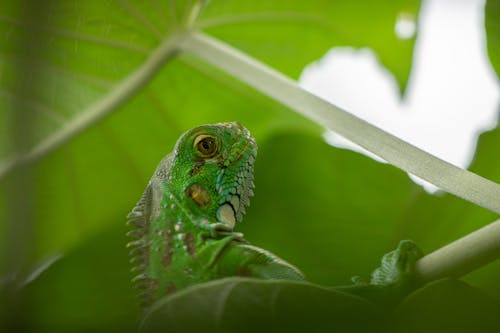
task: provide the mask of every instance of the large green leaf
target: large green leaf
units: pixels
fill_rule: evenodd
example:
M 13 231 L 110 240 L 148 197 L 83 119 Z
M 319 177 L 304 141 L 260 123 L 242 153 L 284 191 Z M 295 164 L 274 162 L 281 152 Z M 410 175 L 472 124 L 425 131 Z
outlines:
M 374 161 L 355 152 L 331 147 L 319 138 L 308 135 L 285 133 L 275 136 L 262 145 L 256 164 L 256 195 L 241 226 L 248 239 L 257 245 L 279 254 L 302 269 L 309 280 L 326 285 L 348 284 L 351 276 L 357 274 L 366 275 L 378 265 L 378 261 L 383 254 L 393 249 L 401 238 L 398 227 L 402 222 L 406 208 L 422 189 L 410 181 L 406 174 L 391 166 Z
M 316 332 L 327 331 L 360 332 L 375 328 L 378 322 L 377 313 L 374 307 L 362 299 L 339 292 L 304 283 L 236 278 L 230 278 L 200 285 L 157 302 L 147 317 L 143 325 L 144 332 L 159 332 L 167 327 L 170 332 L 193 332 L 197 331 L 218 332 L 277 332 L 301 332 L 306 330 Z
M 485 23 L 487 43 L 488 52 L 490 60 L 498 76 L 500 76 L 500 0 L 487 0 L 485 8 Z
M 139 322 L 140 311 L 132 284 L 127 252 L 125 246 L 127 240 L 125 236 L 126 227 L 122 225 L 104 231 L 95 237 L 90 237 L 83 246 L 78 247 L 57 261 L 32 282 L 22 288 L 19 294 L 17 313 L 17 329 L 12 331 L 47 332 L 102 332 L 107 331 L 134 332 Z M 12 310 L 6 313 L 12 316 Z
M 410 295 L 394 310 L 385 311 L 380 308 L 371 307 L 356 298 L 331 290 L 324 289 L 311 285 L 288 282 L 246 280 L 233 278 L 200 285 L 174 296 L 161 300 L 154 308 L 144 325 L 145 331 L 157 332 L 167 329 L 172 332 L 190 332 L 204 330 L 211 332 L 232 332 L 236 330 L 245 332 L 266 331 L 264 332 L 285 331 L 301 332 L 305 331 L 320 332 L 329 331 L 360 332 L 473 332 L 479 329 L 482 332 L 497 332 L 500 328 L 500 319 L 498 318 L 499 302 L 462 282 L 451 280 L 443 280 L 428 285 Z
M 496 299 L 490 297 L 479 290 L 459 281 L 445 279 L 430 284 L 412 294 L 401 304 L 397 307 L 388 326 L 387 332 L 437 332 L 442 333 L 451 332 L 496 332 L 500 331 L 500 321 L 498 314 L 500 307 L 500 302 Z
M 254 56 L 293 78 L 297 78 L 306 64 L 317 59 L 317 54 L 322 54 L 332 47 L 347 45 L 355 47 L 371 47 L 379 57 L 382 64 L 394 74 L 401 88 L 404 89 L 410 70 L 414 39 L 399 39 L 395 32 L 396 21 L 402 17 L 416 21 L 420 2 L 415 0 L 386 2 L 364 1 L 365 2 L 344 0 L 338 1 L 321 0 L 307 1 L 291 1 L 285 0 L 271 1 L 261 0 L 246 2 L 235 0 L 211 1 L 201 16 L 198 24 L 201 28 L 225 41 Z
M 34 166 L 32 231 L 36 237 L 34 258 L 72 246 L 124 215 L 134 205 L 158 160 L 170 150 L 175 140 L 182 131 L 200 123 L 233 120 L 243 122 L 261 142 L 277 128 L 302 128 L 318 132 L 317 128 L 296 115 L 223 74 L 188 56 L 182 56 L 168 62 L 150 82 L 138 83 L 136 89 L 143 88 L 114 114 L 89 128 L 78 127 L 83 133 L 57 150 Z M 137 72 L 141 72 L 161 45 L 169 41 L 174 27 L 187 17 L 197 1 L 161 3 L 156 1 L 71 1 L 44 2 L 40 26 L 34 28 L 24 22 L 23 9 L 31 4 L 4 0 L 0 6 L 0 30 L 6 38 L 0 39 L 1 60 L 3 71 L 0 80 L 0 124 L 5 127 L 11 122 L 9 108 L 21 104 L 32 116 L 35 129 L 28 141 L 29 145 L 37 145 L 55 133 L 71 132 L 76 124 L 82 124 L 89 113 L 128 83 Z M 400 13 L 417 16 L 418 1 L 370 5 L 372 14 L 348 1 L 339 2 L 309 1 L 256 2 L 250 7 L 243 1 L 221 1 L 208 2 L 198 25 L 274 65 L 279 69 L 296 77 L 306 62 L 319 58 L 329 47 L 337 45 L 372 46 L 402 83 L 407 79 L 414 40 L 401 41 L 394 36 L 394 23 Z M 44 52 L 28 61 L 29 66 L 22 72 L 16 62 L 27 43 L 23 36 L 26 31 L 35 32 L 38 38 L 36 45 Z M 15 82 L 20 76 L 24 81 L 36 76 L 42 84 L 32 89 L 32 93 L 20 102 Z M 22 201 L 15 203 L 15 197 L 8 194 L 8 178 L 0 181 L 1 190 L 8 201 L 7 207 L 22 207 Z M 0 162 L 15 148 L 8 139 L 0 141 Z M 229 17 L 234 24 L 212 24 L 228 17 L 230 11 L 237 15 Z M 245 22 L 236 24 L 243 14 Z
M 309 136 L 285 133 L 271 138 L 261 148 L 256 165 L 256 195 L 241 228 L 252 242 L 276 253 L 300 267 L 311 281 L 326 285 L 347 284 L 350 276 L 357 274 L 367 275 L 378 263 L 380 256 L 394 247 L 399 239 L 412 238 L 427 253 L 447 244 L 497 219 L 495 214 L 448 194 L 430 195 L 411 182 L 405 174 L 388 165 L 381 164 L 355 153 L 330 147 L 317 138 Z M 471 169 L 495 181 L 500 179 L 497 153 L 500 141 L 500 128 L 482 135 L 478 144 L 478 151 Z M 500 262 L 497 261 L 469 275 L 466 280 L 500 297 L 500 289 L 497 282 L 500 275 Z

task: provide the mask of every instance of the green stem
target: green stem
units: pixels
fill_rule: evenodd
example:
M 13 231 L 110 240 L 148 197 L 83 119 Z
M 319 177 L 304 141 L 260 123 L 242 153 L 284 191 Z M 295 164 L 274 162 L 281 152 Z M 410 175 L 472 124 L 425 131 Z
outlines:
M 416 265 L 416 269 L 417 279 L 422 282 L 426 282 L 445 277 L 459 277 L 500 258 L 500 220 L 496 221 L 441 248 L 420 259 Z
M 310 93 L 299 87 L 295 81 L 266 65 L 217 39 L 208 36 L 200 32 L 192 32 L 190 37 L 185 39 L 182 45 L 183 50 L 192 54 L 202 59 L 208 63 L 226 72 L 264 94 L 278 101 L 302 115 L 330 129 L 378 156 L 397 167 L 430 182 L 442 189 L 492 211 L 500 214 L 500 185 L 471 172 L 457 167 L 430 154 L 370 124 Z

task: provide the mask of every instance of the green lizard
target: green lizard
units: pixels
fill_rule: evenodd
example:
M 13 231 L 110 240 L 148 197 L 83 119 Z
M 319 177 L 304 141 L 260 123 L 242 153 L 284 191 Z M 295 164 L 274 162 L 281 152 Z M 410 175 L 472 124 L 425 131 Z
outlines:
M 295 267 L 269 252 L 249 244 L 245 241 L 242 234 L 233 231 L 235 224 L 241 221 L 253 192 L 253 166 L 257 151 L 257 145 L 247 129 L 236 122 L 196 127 L 186 132 L 178 140 L 173 151 L 161 161 L 138 203 L 128 216 L 128 223 L 137 227 L 128 234 L 137 239 L 127 244 L 131 248 L 132 262 L 137 265 L 132 269 L 139 274 L 134 280 L 142 291 L 143 304 L 147 306 L 165 295 L 198 283 L 229 276 L 241 276 L 271 279 L 304 280 L 303 274 Z M 354 294 L 371 296 L 376 291 L 383 289 L 400 290 L 411 284 L 413 265 L 420 255 L 418 249 L 410 241 L 402 241 L 396 250 L 384 256 L 381 267 L 374 272 L 370 283 L 355 282 L 355 286 L 339 287 Z

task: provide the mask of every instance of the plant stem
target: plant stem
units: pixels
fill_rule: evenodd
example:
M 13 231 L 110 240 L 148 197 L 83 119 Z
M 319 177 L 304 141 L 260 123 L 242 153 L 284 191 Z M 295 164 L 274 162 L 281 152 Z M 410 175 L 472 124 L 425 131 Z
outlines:
M 299 87 L 296 82 L 270 67 L 218 40 L 195 31 L 190 37 L 184 40 L 182 49 L 199 57 L 208 63 L 230 74 L 264 94 L 282 103 L 302 115 L 332 130 L 403 170 L 418 176 L 449 192 L 500 214 L 500 185 L 444 161 L 362 120 L 310 93 Z M 500 257 L 500 220 L 491 224 L 456 241 L 420 259 L 416 267 L 418 279 L 423 282 L 449 276 L 459 277 Z
M 500 185 L 471 172 L 457 167 L 430 154 L 370 124 L 310 93 L 298 86 L 296 82 L 283 74 L 236 49 L 216 39 L 199 32 L 192 32 L 189 38 L 185 38 L 182 49 L 202 59 L 208 63 L 226 72 L 264 94 L 280 102 L 293 110 L 317 123 L 322 125 L 371 152 L 397 167 L 432 183 L 442 189 L 492 211 L 500 214 Z
M 459 277 L 487 264 L 492 261 L 500 258 L 500 219 L 490 224 L 451 243 L 427 255 L 419 260 L 416 265 L 416 270 L 417 280 L 423 283 L 446 277 Z
M 184 37 L 183 33 L 178 34 L 170 36 L 164 40 L 159 46 L 146 60 L 143 64 L 113 88 L 106 96 L 79 113 L 80 114 L 53 134 L 42 141 L 31 150 L 25 154 L 12 157 L 0 164 L 0 180 L 18 166 L 35 161 L 51 152 L 101 120 L 124 103 L 130 98 L 152 78 L 164 64 L 168 60 L 178 51 L 177 46 Z

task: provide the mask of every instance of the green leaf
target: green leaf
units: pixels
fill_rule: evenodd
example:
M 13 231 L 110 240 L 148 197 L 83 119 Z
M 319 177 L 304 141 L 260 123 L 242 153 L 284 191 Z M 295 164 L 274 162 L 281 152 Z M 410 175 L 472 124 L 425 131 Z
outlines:
M 228 278 L 194 286 L 157 302 L 146 317 L 142 331 L 147 332 L 158 332 L 164 330 L 171 332 L 249 332 L 326 331 L 361 332 L 374 328 L 378 321 L 376 309 L 364 300 L 334 290 L 330 290 L 306 283 L 238 278 Z
M 126 226 L 106 230 L 99 235 L 88 239 L 87 243 L 66 254 L 63 258 L 53 264 L 36 279 L 19 291 L 18 311 L 17 316 L 19 323 L 26 331 L 39 332 L 84 332 L 109 331 L 132 332 L 136 331 L 140 311 L 138 307 L 138 301 L 135 296 L 136 292 L 132 286 L 129 260 L 125 246 L 127 240 L 125 236 Z
M 212 1 L 202 13 L 197 25 L 209 33 L 248 53 L 293 78 L 298 78 L 304 66 L 313 61 L 334 46 L 371 47 L 379 57 L 382 64 L 394 74 L 401 89 L 403 91 L 410 71 L 414 39 L 399 39 L 395 32 L 395 25 L 398 18 L 403 17 L 416 21 L 420 3 L 416 0 L 384 2 L 359 2 L 346 0 L 336 1 L 321 0 L 307 1 L 290 1 L 286 0 L 272 1 L 261 0 L 249 2 L 228 0 L 224 1 Z
M 158 26 L 163 30 L 172 25 L 172 17 L 164 19 L 158 16 L 152 3 L 144 2 L 140 4 L 129 5 L 125 2 L 105 1 L 54 1 L 44 2 L 44 16 L 31 13 L 38 8 L 31 3 L 4 1 L 1 6 L 0 30 L 10 37 L 0 39 L 1 62 L 5 71 L 0 82 L 2 104 L 13 107 L 17 104 L 22 104 L 35 118 L 30 120 L 36 125 L 30 146 L 43 142 L 55 132 L 63 132 L 72 129 L 72 124 L 92 108 L 92 104 L 105 99 L 120 85 L 120 81 L 130 77 L 131 73 L 142 65 L 158 46 L 161 38 L 169 38 L 168 31 L 159 35 L 152 32 L 149 25 Z M 24 59 L 26 68 L 21 67 L 23 57 L 27 56 L 29 40 L 26 35 L 32 33 L 36 34 L 38 53 L 36 58 Z M 22 90 L 18 84 L 36 78 L 27 96 L 21 96 Z M 141 21 L 140 14 L 144 10 L 150 13 L 147 24 Z M 30 25 L 31 14 L 39 17 L 36 28 Z M 4 160 L 7 156 L 6 147 L 1 146 L 0 157 Z M 8 106 L 1 114 L 3 120 L 7 119 Z
M 176 27 L 185 20 L 197 2 L 175 2 L 175 12 L 169 3 L 125 1 L 71 1 L 44 2 L 45 17 L 37 27 L 30 30 L 23 21 L 25 5 L 6 0 L 0 6 L 0 31 L 10 38 L 0 39 L 1 63 L 4 70 L 0 82 L 0 125 L 12 129 L 9 110 L 14 105 L 22 105 L 31 116 L 34 128 L 29 144 L 42 144 L 39 152 L 44 159 L 35 165 L 32 185 L 34 206 L 30 222 L 35 236 L 33 260 L 63 249 L 71 248 L 127 213 L 136 202 L 156 164 L 171 148 L 181 132 L 201 123 L 238 120 L 248 127 L 260 142 L 277 129 L 285 128 L 318 133 L 317 127 L 224 74 L 186 55 L 169 61 L 149 82 L 148 63 L 162 45 L 171 40 Z M 346 1 L 335 6 L 323 1 L 311 2 L 305 5 L 298 1 L 260 2 L 251 8 L 243 2 L 210 1 L 202 13 L 201 25 L 225 15 L 230 11 L 250 17 L 244 24 L 214 25 L 207 29 L 231 42 L 241 32 L 242 48 L 296 76 L 307 62 L 318 58 L 331 46 L 339 45 L 372 46 L 382 54 L 381 58 L 396 74 L 401 83 L 406 79 L 414 40 L 401 41 L 394 37 L 394 23 L 400 12 L 417 16 L 418 2 L 403 1 L 388 5 L 377 4 L 377 15 L 365 15 Z M 16 62 L 25 42 L 23 31 L 36 32 L 38 47 L 45 52 L 28 61 L 30 73 L 20 73 Z M 19 73 L 24 80 L 34 75 L 42 83 L 32 88 L 32 94 L 21 101 L 16 96 L 15 79 Z M 137 79 L 126 100 L 114 99 L 107 109 L 99 106 L 130 83 L 136 72 L 143 73 L 144 82 Z M 0 191 L 6 203 L 0 205 L 4 216 L 8 207 L 22 207 L 7 191 L 8 178 L 0 181 Z M 1 169 L 8 165 L 6 158 L 13 151 L 10 140 L 0 140 Z M 55 134 L 57 145 L 65 143 L 48 157 L 43 154 Z M 302 20 L 281 20 L 300 10 L 305 10 L 307 25 Z M 122 102 L 127 102 L 112 116 L 99 120 Z M 336 20 L 342 25 L 342 34 L 332 34 Z M 106 111 L 95 116 L 90 113 L 97 106 Z M 259 18 L 263 11 L 274 13 L 263 21 Z M 296 53 L 297 57 L 283 56 L 286 50 Z M 368 33 L 377 40 L 369 42 Z M 78 133 L 76 140 L 66 141 Z M 19 128 L 24 128 L 24 123 L 18 121 Z M 367 24 L 357 24 L 366 20 Z
M 437 332 L 441 333 L 450 332 L 498 332 L 500 328 L 500 321 L 498 314 L 500 307 L 500 302 L 488 296 L 479 290 L 459 281 L 445 279 L 430 284 L 408 296 L 406 300 L 396 308 L 388 331 L 401 332 Z
M 239 228 L 253 244 L 268 249 L 301 268 L 309 280 L 324 285 L 340 285 L 349 283 L 349 278 L 353 275 L 367 276 L 378 264 L 381 256 L 394 248 L 400 239 L 413 239 L 427 254 L 497 219 L 497 215 L 453 196 L 444 194 L 430 195 L 411 182 L 405 174 L 388 165 L 378 163 L 356 153 L 331 147 L 313 136 L 284 133 L 271 138 L 261 146 L 256 165 L 256 196 L 253 200 L 247 216 Z M 497 156 L 500 128 L 482 135 L 478 145 L 478 152 L 471 168 L 495 181 L 499 179 Z M 497 261 L 469 275 L 467 280 L 494 295 L 500 296 L 500 289 L 497 282 L 500 275 L 500 262 Z
M 485 8 L 485 18 L 486 38 L 489 58 L 498 76 L 500 76 L 500 0 L 487 0 Z
M 309 281 L 329 286 L 348 284 L 351 276 L 360 274 L 366 276 L 377 266 L 382 255 L 395 248 L 401 237 L 399 226 L 404 221 L 406 209 L 423 190 L 412 182 L 405 173 L 389 165 L 377 162 L 355 152 L 331 147 L 319 138 L 310 135 L 285 132 L 277 134 L 261 145 L 256 164 L 256 194 L 248 211 L 248 215 L 239 228 L 253 244 L 268 249 L 301 268 Z

